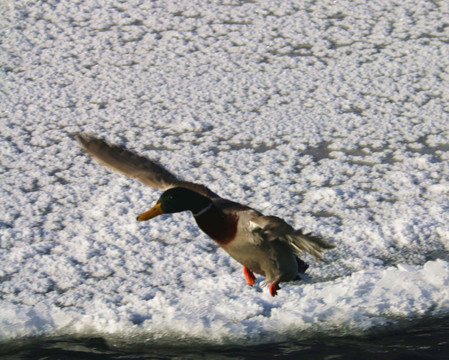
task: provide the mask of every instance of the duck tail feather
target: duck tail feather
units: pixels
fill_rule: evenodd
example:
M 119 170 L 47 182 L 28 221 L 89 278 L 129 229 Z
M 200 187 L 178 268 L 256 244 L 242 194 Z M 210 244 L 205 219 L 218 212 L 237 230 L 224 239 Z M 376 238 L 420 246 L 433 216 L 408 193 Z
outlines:
M 303 273 L 298 273 L 297 276 L 297 280 L 302 280 L 307 283 L 311 283 L 313 282 L 311 277 Z

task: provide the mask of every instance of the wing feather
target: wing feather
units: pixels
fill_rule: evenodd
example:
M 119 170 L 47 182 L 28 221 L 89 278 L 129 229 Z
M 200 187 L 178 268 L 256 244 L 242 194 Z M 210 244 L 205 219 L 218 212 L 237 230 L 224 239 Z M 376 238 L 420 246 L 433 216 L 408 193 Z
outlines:
M 210 198 L 220 197 L 203 185 L 181 180 L 162 166 L 156 162 L 119 146 L 110 144 L 103 140 L 87 134 L 77 134 L 75 137 L 85 152 L 94 158 L 100 163 L 111 169 L 130 177 L 138 180 L 144 184 L 153 188 L 164 190 L 179 186 L 188 188 Z
M 296 254 L 300 255 L 306 252 L 314 257 L 315 261 L 319 262 L 322 257 L 325 250 L 329 250 L 334 248 L 335 246 L 329 243 L 325 240 L 319 237 L 313 236 L 310 234 L 304 234 L 301 230 L 297 230 L 280 238 L 280 240 L 286 241 Z
M 279 240 L 287 243 L 291 250 L 299 256 L 306 252 L 313 256 L 317 262 L 322 258 L 323 251 L 334 248 L 334 246 L 323 239 L 309 234 L 305 234 L 300 230 L 295 230 L 288 224 L 284 220 L 274 216 L 255 216 L 250 221 L 252 232 L 262 237 L 267 241 Z

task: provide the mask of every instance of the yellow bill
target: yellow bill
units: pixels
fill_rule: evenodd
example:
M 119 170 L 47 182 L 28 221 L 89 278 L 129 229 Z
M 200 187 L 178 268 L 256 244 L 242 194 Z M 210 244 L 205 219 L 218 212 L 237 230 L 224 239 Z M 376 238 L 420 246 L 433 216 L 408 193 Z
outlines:
M 161 206 L 161 203 L 157 203 L 149 210 L 137 216 L 137 221 L 145 221 L 153 218 L 164 213 Z

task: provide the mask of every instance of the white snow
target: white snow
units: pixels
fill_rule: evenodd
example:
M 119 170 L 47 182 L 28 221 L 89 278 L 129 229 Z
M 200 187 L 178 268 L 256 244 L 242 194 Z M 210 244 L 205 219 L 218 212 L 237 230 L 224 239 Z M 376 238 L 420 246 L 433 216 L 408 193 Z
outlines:
M 0 3 L 0 131 L 0 341 L 20 340 L 32 336 L 101 336 L 114 343 L 258 343 L 321 335 L 354 335 L 405 325 L 420 318 L 438 319 L 449 314 L 449 36 L 448 27 L 449 3 L 445 1 L 254 1 L 60 1 L 37 2 L 13 1 Z M 156 218 L 147 223 L 136 223 L 135 216 L 149 208 L 160 193 L 101 167 L 82 152 L 71 134 L 82 131 L 92 133 L 159 161 L 176 174 L 207 185 L 222 196 L 251 205 L 266 214 L 280 216 L 294 226 L 329 239 L 337 246 L 317 265 L 309 256 L 311 283 L 286 283 L 274 299 L 260 285 L 261 277 L 253 288 L 246 285 L 240 266 L 199 230 L 188 213 Z

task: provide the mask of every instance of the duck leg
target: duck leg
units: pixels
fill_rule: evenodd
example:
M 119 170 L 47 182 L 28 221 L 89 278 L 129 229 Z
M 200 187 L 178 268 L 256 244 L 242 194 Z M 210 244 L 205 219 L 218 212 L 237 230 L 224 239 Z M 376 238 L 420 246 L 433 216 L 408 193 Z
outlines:
M 270 285 L 269 288 L 270 295 L 273 296 L 273 297 L 277 295 L 277 290 L 280 290 L 281 289 L 277 283 L 274 283 Z
M 253 286 L 255 282 L 255 277 L 254 273 L 245 266 L 243 266 L 243 271 L 246 281 L 249 286 Z

